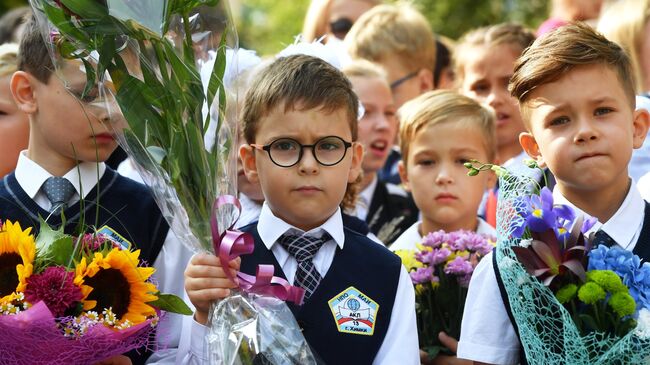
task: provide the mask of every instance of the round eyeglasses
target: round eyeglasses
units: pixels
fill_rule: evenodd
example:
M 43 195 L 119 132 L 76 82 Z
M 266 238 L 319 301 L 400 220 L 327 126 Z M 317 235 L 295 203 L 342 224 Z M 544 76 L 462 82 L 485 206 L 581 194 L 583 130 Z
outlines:
M 337 136 L 327 136 L 318 140 L 313 144 L 302 144 L 295 140 L 290 138 L 281 138 L 273 141 L 268 145 L 250 144 L 251 147 L 267 152 L 272 162 L 278 166 L 283 167 L 291 167 L 297 164 L 302 158 L 304 148 L 311 148 L 314 159 L 320 164 L 324 166 L 332 166 L 337 164 L 342 161 L 346 154 L 348 148 L 352 146 L 352 142 L 348 142 Z

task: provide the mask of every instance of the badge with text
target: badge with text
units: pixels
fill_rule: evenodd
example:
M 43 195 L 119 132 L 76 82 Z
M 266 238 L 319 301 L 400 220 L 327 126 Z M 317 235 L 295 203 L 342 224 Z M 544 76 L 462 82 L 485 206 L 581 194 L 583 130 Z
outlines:
M 131 243 L 110 227 L 106 225 L 97 230 L 97 234 L 101 234 L 112 241 L 115 244 L 120 247 L 120 249 L 126 250 L 130 250 L 131 246 Z
M 364 335 L 373 335 L 379 305 L 373 300 L 354 287 L 349 287 L 327 302 L 332 312 L 338 328 L 339 332 Z

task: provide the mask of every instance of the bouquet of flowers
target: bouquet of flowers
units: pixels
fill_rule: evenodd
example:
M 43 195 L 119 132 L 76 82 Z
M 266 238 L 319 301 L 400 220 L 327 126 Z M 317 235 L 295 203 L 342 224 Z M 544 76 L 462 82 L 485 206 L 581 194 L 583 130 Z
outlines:
M 645 262 L 642 266 L 638 257 L 618 247 L 593 246 L 597 233 L 585 235 L 593 226 L 596 220 L 579 216 L 568 206 L 554 204 L 552 193 L 546 188 L 538 189 L 539 193 L 532 193 L 530 187 L 535 184 L 530 178 L 512 175 L 499 166 L 482 165 L 477 167 L 470 163 L 470 172 L 474 174 L 488 168 L 496 171 L 500 178 L 499 201 L 497 211 L 498 246 L 495 252 L 497 280 L 501 280 L 508 305 L 529 364 L 644 364 L 650 355 L 650 320 L 646 298 L 650 292 L 647 281 L 650 265 Z
M 4 221 L 0 227 L 0 331 L 3 335 L 3 345 L 0 349 L 0 357 L 3 363 L 22 364 L 78 363 L 94 363 L 134 349 L 152 349 L 155 344 L 155 330 L 161 310 L 185 314 L 193 313 L 180 298 L 159 292 L 150 278 L 155 269 L 145 266 L 139 259 L 139 250 L 133 251 L 113 241 L 106 235 L 94 233 L 75 237 L 50 229 L 45 222 L 41 222 L 41 232 L 36 240 L 30 233 L 32 228 L 22 229 L 19 223 Z
M 427 234 L 421 243 L 417 245 L 418 250 L 400 250 L 396 251 L 409 273 L 416 290 L 416 308 L 419 343 L 420 348 L 428 353 L 430 358 L 434 358 L 440 351 L 449 352 L 438 340 L 438 333 L 442 331 L 455 338 L 459 339 L 462 318 L 468 286 L 473 272 L 480 259 L 494 248 L 494 239 L 474 232 L 462 230 L 448 233 L 441 230 Z
M 97 101 L 126 124 L 115 123 L 114 128 L 120 143 L 127 152 L 144 181 L 151 189 L 162 212 L 176 236 L 192 250 L 215 252 L 224 266 L 240 255 L 250 253 L 254 246 L 251 237 L 233 230 L 241 208 L 235 198 L 236 150 L 233 146 L 237 136 L 235 108 L 226 105 L 237 105 L 236 96 L 226 90 L 224 81 L 226 69 L 230 68 L 236 74 L 237 65 L 231 63 L 236 57 L 227 58 L 225 50 L 237 51 L 237 40 L 227 2 L 218 0 L 30 0 L 40 24 L 58 75 L 65 79 L 64 66 L 71 63 L 86 74 L 87 83 L 81 97 L 98 94 Z M 210 358 L 219 358 L 228 363 L 264 353 L 267 359 L 298 359 L 302 363 L 309 363 L 313 358 L 296 322 L 284 320 L 292 317 L 283 300 L 302 301 L 301 290 L 274 276 L 272 266 L 260 267 L 256 276 L 239 273 L 237 277 L 242 292 L 220 302 L 211 315 L 208 339 Z M 248 294 L 257 293 L 277 297 L 275 305 L 271 299 Z M 280 328 L 284 330 L 263 332 L 261 328 Z

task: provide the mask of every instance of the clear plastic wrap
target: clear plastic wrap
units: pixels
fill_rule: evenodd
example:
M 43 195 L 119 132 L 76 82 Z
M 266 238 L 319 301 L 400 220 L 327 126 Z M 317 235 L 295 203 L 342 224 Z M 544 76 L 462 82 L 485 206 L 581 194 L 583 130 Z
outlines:
M 66 64 L 84 72 L 87 82 L 80 99 L 97 89 L 99 97 L 93 102 L 108 110 L 116 136 L 145 182 L 151 189 L 164 216 L 181 242 L 193 250 L 214 252 L 225 262 L 252 250 L 251 239 L 224 228 L 233 226 L 239 213 L 238 202 L 228 199 L 228 204 L 216 204 L 219 198 L 236 196 L 236 184 L 237 95 L 228 91 L 224 82 L 226 69 L 230 75 L 237 75 L 237 64 L 227 64 L 238 57 L 225 57 L 237 50 L 237 38 L 226 0 L 30 0 L 41 25 L 43 36 L 49 46 L 57 74 L 66 82 Z M 301 300 L 286 282 L 264 270 L 264 277 L 239 275 L 243 293 L 219 302 L 220 308 L 250 308 L 239 316 L 223 316 L 221 326 L 211 331 L 225 340 L 237 335 L 233 331 L 252 320 L 259 324 L 251 338 L 257 338 L 261 347 L 254 348 L 281 365 L 289 358 L 309 359 L 309 347 L 284 347 L 288 338 L 295 344 L 306 344 L 298 326 L 288 326 L 291 313 L 282 300 Z M 251 292 L 280 296 L 281 300 L 252 296 Z M 211 358 L 219 358 L 224 348 L 211 348 Z M 248 363 L 242 351 L 237 351 L 240 363 Z M 228 248 L 222 248 L 224 242 L 228 242 Z

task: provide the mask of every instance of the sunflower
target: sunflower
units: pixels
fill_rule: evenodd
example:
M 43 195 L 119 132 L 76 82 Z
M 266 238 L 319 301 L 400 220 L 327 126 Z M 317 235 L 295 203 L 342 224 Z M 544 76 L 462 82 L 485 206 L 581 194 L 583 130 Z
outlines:
M 84 310 L 92 309 L 97 312 L 101 312 L 106 309 L 111 309 L 121 323 L 127 320 L 134 324 L 142 323 L 150 316 L 157 314 L 154 308 L 146 303 L 157 300 L 156 291 L 156 286 L 146 280 L 154 273 L 155 269 L 150 267 L 138 267 L 140 250 L 132 251 L 114 248 L 105 255 L 101 252 L 95 253 L 91 262 L 87 264 L 85 257 L 77 265 L 75 271 L 75 284 L 80 286 L 84 295 L 83 304 Z
M 18 222 L 14 223 L 7 221 L 0 230 L 0 302 L 10 301 L 14 292 L 22 292 L 26 289 L 27 283 L 27 278 L 33 273 L 33 263 L 35 256 L 35 243 L 33 235 L 30 234 L 31 227 L 23 231 Z

